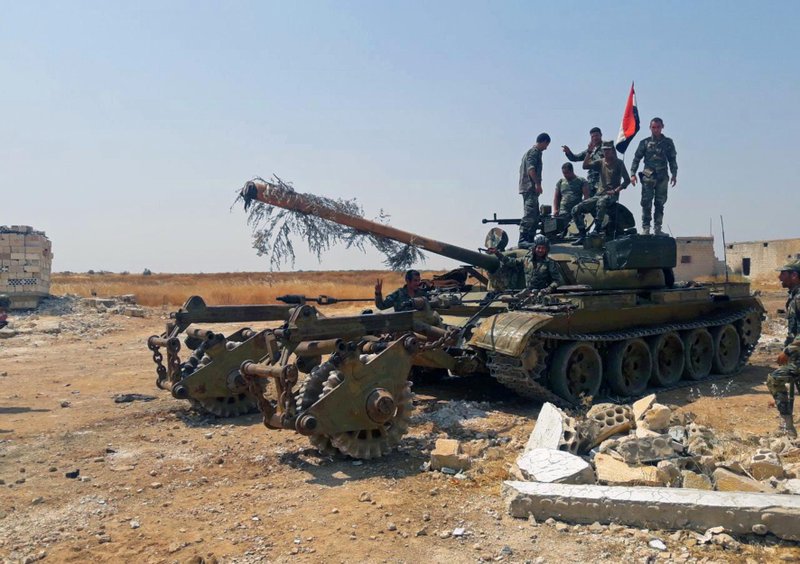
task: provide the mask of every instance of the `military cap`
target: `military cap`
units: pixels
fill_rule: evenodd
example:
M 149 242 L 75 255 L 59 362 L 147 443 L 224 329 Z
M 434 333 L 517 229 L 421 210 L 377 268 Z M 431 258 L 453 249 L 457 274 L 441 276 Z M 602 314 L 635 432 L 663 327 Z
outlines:
M 800 259 L 796 259 L 789 262 L 783 266 L 775 270 L 782 272 L 785 271 L 792 271 L 800 273 Z
M 614 150 L 615 146 L 613 141 L 603 141 L 601 147 L 603 150 L 608 149 Z

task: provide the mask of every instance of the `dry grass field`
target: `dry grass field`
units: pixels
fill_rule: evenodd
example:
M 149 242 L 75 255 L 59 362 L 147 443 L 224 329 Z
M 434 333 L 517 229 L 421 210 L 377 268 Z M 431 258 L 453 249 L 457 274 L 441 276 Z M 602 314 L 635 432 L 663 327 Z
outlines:
M 384 279 L 384 296 L 403 284 L 403 274 L 389 271 L 307 271 L 303 272 L 265 273 L 163 274 L 154 275 L 101 273 L 90 274 L 80 273 L 55 273 L 52 278 L 51 293 L 55 295 L 74 294 L 86 297 L 94 295 L 101 297 L 128 294 L 135 294 L 137 303 L 147 306 L 180 306 L 192 295 L 201 295 L 209 305 L 276 303 L 276 296 L 292 293 L 301 293 L 311 297 L 325 295 L 337 298 L 372 298 L 374 294 L 374 285 L 377 278 Z M 422 271 L 423 278 L 430 278 L 434 272 Z

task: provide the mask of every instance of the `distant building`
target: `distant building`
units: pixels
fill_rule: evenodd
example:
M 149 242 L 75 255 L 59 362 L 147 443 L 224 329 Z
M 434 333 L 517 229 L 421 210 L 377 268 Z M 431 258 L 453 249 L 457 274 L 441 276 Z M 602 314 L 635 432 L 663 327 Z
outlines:
M 27 309 L 37 307 L 40 299 L 49 295 L 52 256 L 51 244 L 44 232 L 34 230 L 29 226 L 14 225 L 14 226 L 0 226 L 0 294 L 6 294 L 10 299 L 12 309 Z
M 754 241 L 734 243 L 726 245 L 727 265 L 730 272 L 751 278 L 776 277 L 775 270 L 791 260 L 800 258 L 800 238 L 766 241 Z
M 677 249 L 677 264 L 674 271 L 676 280 L 692 280 L 703 277 L 711 277 L 724 274 L 725 263 L 716 257 L 714 251 L 714 236 L 698 236 L 696 237 L 676 237 Z

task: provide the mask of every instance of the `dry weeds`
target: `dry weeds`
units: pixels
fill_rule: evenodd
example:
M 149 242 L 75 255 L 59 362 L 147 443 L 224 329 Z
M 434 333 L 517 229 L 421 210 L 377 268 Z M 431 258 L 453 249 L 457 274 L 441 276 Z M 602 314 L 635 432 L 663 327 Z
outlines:
M 143 275 L 106 273 L 94 274 L 55 273 L 52 278 L 51 293 L 56 295 L 73 294 L 87 297 L 94 295 L 102 297 L 127 294 L 135 294 L 137 303 L 147 306 L 181 306 L 191 295 L 200 295 L 210 305 L 278 303 L 275 298 L 285 294 L 304 294 L 312 298 L 322 294 L 337 298 L 373 298 L 376 278 L 384 279 L 384 296 L 403 284 L 403 274 L 390 271 L 307 271 L 302 272 L 267 273 L 162 274 Z M 434 272 L 422 272 L 423 278 L 430 278 Z

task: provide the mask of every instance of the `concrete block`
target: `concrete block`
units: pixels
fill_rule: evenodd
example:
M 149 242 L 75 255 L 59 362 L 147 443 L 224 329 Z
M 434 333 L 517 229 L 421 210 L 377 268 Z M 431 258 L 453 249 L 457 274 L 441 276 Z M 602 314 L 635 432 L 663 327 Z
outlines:
M 465 470 L 469 468 L 470 464 L 470 460 L 468 456 L 460 453 L 460 445 L 459 441 L 450 439 L 437 439 L 434 450 L 431 453 L 431 469 L 436 470 L 440 470 L 445 467 L 457 470 Z
M 626 405 L 619 405 L 608 403 L 593 405 L 586 414 L 586 422 L 587 446 L 594 447 L 613 435 L 628 432 L 633 426 L 633 417 L 631 408 Z
M 11 338 L 17 335 L 17 331 L 8 327 L 3 327 L 5 328 L 0 329 L 0 339 L 6 339 Z
M 594 458 L 595 469 L 598 481 L 612 485 L 622 485 L 629 486 L 634 485 L 663 486 L 669 483 L 669 476 L 664 472 L 653 466 L 632 466 L 607 454 L 599 453 Z
M 632 409 L 634 420 L 635 422 L 641 420 L 647 410 L 654 404 L 656 400 L 656 394 L 652 394 L 638 400 L 632 404 Z
M 723 468 L 717 468 L 713 473 L 714 482 L 717 490 L 723 492 L 756 492 L 767 493 L 774 492 L 774 490 L 757 481 L 745 476 L 741 476 Z
M 653 462 L 674 457 L 676 453 L 683 450 L 683 446 L 673 442 L 669 435 L 658 435 L 654 437 L 624 439 L 620 441 L 615 450 L 621 455 L 626 462 L 631 464 L 647 462 Z
M 539 448 L 558 450 L 568 450 L 573 453 L 577 451 L 577 433 L 574 420 L 566 416 L 561 410 L 551 403 L 545 403 L 541 409 L 532 432 L 525 447 L 524 452 Z
M 537 448 L 524 453 L 517 459 L 517 466 L 525 479 L 533 481 L 578 484 L 590 484 L 595 482 L 595 474 L 590 464 L 583 459 L 568 452 L 558 450 Z
M 503 485 L 503 494 L 510 516 L 527 519 L 531 515 L 540 522 L 550 518 L 571 522 L 590 524 L 596 521 L 605 524 L 615 523 L 641 528 L 688 529 L 703 531 L 720 525 L 731 534 L 751 534 L 755 529 L 788 540 L 800 540 L 800 496 L 754 493 L 733 493 L 674 488 L 637 488 L 506 481 Z
M 666 431 L 670 425 L 671 411 L 668 407 L 661 404 L 655 403 L 645 412 L 641 421 L 641 424 L 647 428 L 654 431 Z
M 757 480 L 766 480 L 770 478 L 783 478 L 785 474 L 784 469 L 777 454 L 771 450 L 763 449 L 759 449 L 751 458 L 749 465 L 750 474 Z
M 681 472 L 683 480 L 682 488 L 706 490 L 710 491 L 714 489 L 711 480 L 707 476 L 687 470 Z

